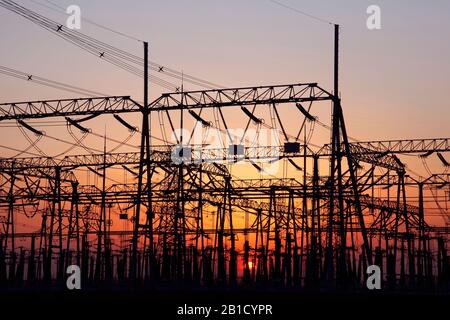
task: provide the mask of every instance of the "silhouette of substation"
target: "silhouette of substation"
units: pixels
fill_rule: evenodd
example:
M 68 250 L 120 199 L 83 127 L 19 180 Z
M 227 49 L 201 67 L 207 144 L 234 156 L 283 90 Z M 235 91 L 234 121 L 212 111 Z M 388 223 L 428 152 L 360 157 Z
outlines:
M 198 122 L 202 109 L 213 108 L 221 114 L 221 108 L 244 108 L 248 105 L 269 108 L 292 107 L 307 121 L 314 122 L 315 118 L 301 104 L 328 101 L 333 104 L 332 143 L 315 150 L 305 143 L 285 141 L 281 146 L 239 147 L 212 149 L 184 144 L 182 161 L 174 161 L 174 145 L 147 145 L 144 130 L 142 151 L 134 153 L 104 153 L 67 156 L 60 159 L 41 157 L 0 159 L 2 181 L 0 199 L 3 211 L 0 256 L 0 279 L 2 286 L 52 286 L 64 280 L 66 267 L 74 263 L 81 267 L 84 285 L 183 283 L 200 286 L 236 286 L 319 287 L 358 288 L 364 285 L 366 267 L 374 263 L 381 267 L 384 283 L 390 288 L 447 288 L 449 260 L 447 255 L 448 227 L 431 227 L 425 221 L 424 202 L 427 198 L 423 188 L 448 191 L 449 174 L 434 175 L 422 181 L 415 180 L 407 174 L 397 154 L 418 153 L 425 156 L 450 150 L 449 139 L 348 142 L 340 101 L 316 84 L 308 83 L 264 87 L 224 89 L 164 94 L 145 108 L 128 97 L 111 97 L 2 104 L 0 120 L 17 120 L 30 130 L 37 130 L 26 124 L 27 119 L 65 117 L 70 124 L 80 129 L 95 117 L 113 113 L 125 125 L 120 113 L 139 112 L 146 118 L 152 113 L 165 112 L 169 121 L 171 113 L 190 112 Z M 281 178 L 238 179 L 230 174 L 229 165 L 244 161 L 256 163 L 265 159 L 288 159 L 297 169 L 293 177 Z M 17 215 L 41 217 L 40 231 L 33 233 L 16 233 L 14 227 Z M 105 185 L 108 172 L 113 167 L 120 168 L 135 177 L 132 183 Z M 76 171 L 85 167 L 98 175 L 101 186 L 79 184 Z M 111 215 L 133 223 L 133 230 L 111 230 Z M 319 162 L 328 163 L 331 175 L 319 172 Z M 375 188 L 386 190 L 387 196 L 380 198 L 373 196 Z M 27 238 L 27 247 L 17 247 L 17 238 Z M 244 215 L 246 225 L 236 227 L 236 219 Z M 249 121 L 260 121 L 249 109 Z M 418 193 L 407 192 L 413 185 Z M 204 126 L 213 125 L 202 118 Z M 414 205 L 407 202 L 413 196 Z M 228 121 L 222 117 L 225 128 Z M 304 163 L 301 167 L 294 160 Z
M 13 11 L 86 49 L 101 59 L 137 73 L 144 78 L 144 102 L 140 103 L 127 96 L 64 99 L 0 104 L 0 123 L 14 122 L 29 139 L 30 145 L 21 154 L 36 146 L 39 136 L 62 140 L 48 135 L 33 125 L 33 121 L 63 118 L 69 131 L 76 130 L 82 134 L 81 139 L 73 134 L 74 145 L 88 150 L 87 154 L 50 156 L 0 158 L 0 288 L 65 288 L 66 268 L 75 264 L 81 268 L 82 287 L 191 287 L 309 289 L 359 290 L 366 287 L 367 267 L 375 264 L 381 268 L 382 287 L 386 290 L 420 290 L 448 292 L 450 275 L 450 261 L 448 256 L 450 184 L 449 164 L 444 153 L 450 151 L 450 138 L 356 142 L 348 136 L 338 88 L 338 29 L 335 25 L 334 88 L 329 92 L 316 83 L 308 83 L 191 91 L 175 88 L 152 102 L 148 101 L 149 68 L 163 73 L 163 67 L 148 64 L 148 45 L 144 43 L 144 61 L 47 20 L 8 0 L 0 2 L 1 6 Z M 107 152 L 105 148 L 94 152 L 83 144 L 84 135 L 92 134 L 88 127 L 100 118 L 117 123 L 141 137 L 138 152 Z M 424 158 L 437 156 L 445 169 L 442 173 L 423 178 L 413 178 L 399 156 L 407 154 Z M 193 131 L 198 126 L 206 131 L 215 129 L 229 136 L 215 147 L 192 142 Z M 277 143 L 255 144 L 244 141 L 245 132 L 250 129 L 275 129 L 280 133 Z M 328 130 L 330 144 L 314 145 L 310 140 L 315 123 Z M 226 130 L 236 125 L 237 120 L 224 110 L 234 110 L 246 124 L 238 140 Z M 323 123 L 315 116 L 318 105 L 331 106 L 330 124 Z M 278 163 L 291 168 L 281 176 L 264 174 L 269 165 Z M 142 123 L 139 129 L 127 122 L 124 113 L 139 115 Z M 17 227 L 30 220 L 37 232 L 17 232 Z M 254 171 L 251 179 L 233 169 L 241 164 Z M 118 173 L 129 177 L 123 184 L 110 177 Z M 125 63 L 141 64 L 145 67 L 143 72 Z M 182 128 L 172 142 L 166 137 Z M 444 223 L 435 226 L 433 218 L 443 219 Z M 159 128 L 153 128 L 151 119 L 159 121 Z M 260 115 L 270 115 L 270 125 Z M 34 140 L 27 135 L 30 131 L 38 138 Z M 438 211 L 426 205 L 436 204 Z M 87 173 L 95 178 L 85 179 Z M 189 81 L 200 81 L 190 76 Z

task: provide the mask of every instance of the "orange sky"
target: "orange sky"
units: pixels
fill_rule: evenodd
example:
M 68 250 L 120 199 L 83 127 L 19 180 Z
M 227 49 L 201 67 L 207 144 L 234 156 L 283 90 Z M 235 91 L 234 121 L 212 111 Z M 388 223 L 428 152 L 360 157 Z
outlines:
M 200 1 L 95 1 L 80 0 L 75 3 L 81 7 L 83 17 L 150 42 L 150 59 L 166 66 L 230 87 L 308 82 L 317 82 L 327 90 L 332 91 L 333 27 L 263 0 Z M 283 2 L 341 25 L 340 65 L 341 95 L 349 135 L 360 140 L 449 137 L 450 105 L 444 97 L 450 86 L 450 41 L 450 1 L 377 1 L 381 9 L 382 30 L 371 31 L 366 28 L 366 9 L 373 1 L 318 1 L 314 2 L 286 0 Z M 62 82 L 113 95 L 130 95 L 137 100 L 142 101 L 142 80 L 88 54 L 18 16 L 0 8 L 2 50 L 0 54 L 1 65 Z M 0 75 L 0 100 L 4 102 L 76 97 L 76 95 Z M 142 56 L 142 44 L 83 22 L 80 31 L 137 55 Z M 100 121 L 89 122 L 89 128 L 122 141 L 128 132 L 107 115 Z M 22 149 L 26 142 L 18 129 L 0 123 L 0 144 Z M 301 115 L 287 108 L 279 111 L 291 133 L 297 132 Z M 18 2 L 57 21 L 65 21 L 65 16 L 28 0 Z M 312 113 L 325 123 L 330 123 L 330 104 L 321 103 L 315 106 Z M 70 146 L 43 139 L 39 146 L 50 154 L 55 154 Z M 418 157 L 402 157 L 410 168 L 423 175 L 427 173 Z M 242 126 L 242 111 L 225 111 L 236 129 Z M 318 145 L 328 142 L 329 134 L 324 128 L 317 127 L 314 138 Z M 48 127 L 44 130 L 51 135 L 71 139 L 64 127 Z M 444 169 L 436 157 L 429 157 L 428 164 L 436 174 Z M 150 95 L 153 100 L 166 90 L 150 83 Z M 101 149 L 102 138 L 90 137 L 85 141 L 89 145 Z M 126 115 L 125 119 L 135 125 L 140 125 L 138 116 Z M 16 153 L 2 149 L 2 156 L 10 156 Z M 154 117 L 152 122 L 154 129 L 159 127 L 158 118 Z M 65 7 L 75 2 L 58 1 L 59 5 Z M 268 119 L 269 115 L 260 110 L 259 116 Z M 138 145 L 137 134 L 129 143 Z M 124 148 L 117 151 L 137 151 L 136 148 Z M 76 149 L 72 153 L 85 153 L 84 149 Z M 198 88 L 185 84 L 185 90 Z M 170 80 L 180 85 L 179 80 Z

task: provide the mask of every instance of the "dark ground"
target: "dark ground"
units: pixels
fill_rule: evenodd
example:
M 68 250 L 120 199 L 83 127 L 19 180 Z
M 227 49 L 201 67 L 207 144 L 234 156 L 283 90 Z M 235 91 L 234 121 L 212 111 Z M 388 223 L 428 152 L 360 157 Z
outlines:
M 7 310 L 12 310 L 10 318 L 16 314 L 22 318 L 27 315 L 44 319 L 52 318 L 63 319 L 69 317 L 96 319 L 120 318 L 125 319 L 205 319 L 205 316 L 178 316 L 177 311 L 179 306 L 209 306 L 220 311 L 208 317 L 208 319 L 320 319 L 330 316 L 346 319 L 360 319 L 377 317 L 379 319 L 397 319 L 419 318 L 450 319 L 450 294 L 400 293 L 388 293 L 381 290 L 374 292 L 347 293 L 327 292 L 301 292 L 249 290 L 174 290 L 162 289 L 154 291 L 122 290 L 110 291 L 89 290 L 71 291 L 0 291 L 0 305 L 2 317 Z M 223 304 L 245 305 L 250 304 L 272 304 L 273 315 L 220 315 Z

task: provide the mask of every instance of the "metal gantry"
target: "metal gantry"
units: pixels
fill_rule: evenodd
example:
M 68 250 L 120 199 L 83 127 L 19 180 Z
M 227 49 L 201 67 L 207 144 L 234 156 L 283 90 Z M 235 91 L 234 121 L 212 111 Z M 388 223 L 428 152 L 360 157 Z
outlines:
M 246 105 L 259 105 L 272 108 L 276 105 L 328 101 L 335 104 L 331 132 L 335 145 L 311 146 L 306 141 L 293 143 L 288 139 L 279 146 L 243 146 L 238 154 L 230 147 L 210 148 L 185 143 L 180 147 L 189 147 L 190 157 L 177 164 L 172 157 L 177 144 L 154 145 L 144 142 L 149 123 L 142 125 L 143 149 L 133 152 L 68 155 L 62 158 L 38 157 L 0 158 L 1 189 L 0 206 L 3 210 L 0 261 L 0 281 L 51 285 L 63 279 L 65 266 L 75 263 L 82 267 L 85 284 L 110 284 L 122 281 L 157 284 L 163 282 L 231 286 L 264 283 L 268 285 L 306 288 L 320 286 L 359 287 L 364 283 L 366 265 L 375 264 L 382 266 L 384 281 L 390 286 L 440 288 L 448 281 L 447 228 L 429 223 L 433 217 L 448 219 L 449 175 L 445 172 L 420 179 L 411 177 L 397 155 L 414 154 L 423 156 L 450 151 L 449 139 L 350 142 L 347 137 L 340 101 L 315 84 L 295 85 L 210 90 L 167 94 L 149 104 L 148 111 L 130 98 L 76 99 L 37 103 L 3 104 L 3 120 L 12 120 L 83 115 L 90 119 L 105 113 L 140 112 L 144 119 L 158 112 L 172 113 L 205 108 L 241 108 Z M 261 161 L 287 162 L 296 172 L 290 177 L 239 178 L 229 170 L 236 164 L 246 163 L 255 169 Z M 106 183 L 108 173 L 114 168 L 129 174 L 133 181 L 126 183 Z M 81 184 L 79 171 L 87 169 L 101 181 L 97 184 Z M 19 221 L 33 221 L 37 232 L 17 232 Z M 438 202 L 441 208 L 426 208 L 427 202 Z M 132 230 L 117 228 L 114 224 L 121 221 Z M 193 116 L 198 123 L 208 126 L 209 121 Z M 329 165 L 331 169 L 326 175 L 320 163 Z M 25 246 L 17 247 L 17 239 L 25 240 Z M 138 204 L 145 215 L 137 216 Z
M 0 5 L 102 60 L 143 78 L 144 101 L 140 103 L 128 96 L 117 96 L 6 103 L 0 104 L 0 123 L 16 124 L 30 143 L 26 150 L 0 146 L 29 156 L 1 156 L 0 161 L 0 287 L 54 288 L 63 285 L 66 267 L 76 263 L 81 269 L 83 287 L 110 287 L 117 284 L 150 287 L 173 285 L 276 288 L 359 290 L 365 286 L 367 266 L 375 264 L 381 268 L 384 289 L 419 289 L 449 292 L 450 262 L 448 255 L 450 187 L 449 163 L 444 156 L 450 149 L 450 138 L 355 142 L 348 134 L 339 91 L 339 26 L 334 24 L 334 90 L 327 91 L 314 82 L 293 84 L 226 88 L 148 61 L 148 44 L 144 41 L 144 59 L 59 24 L 12 1 L 0 1 Z M 109 113 L 132 134 L 139 132 L 136 152 L 107 152 L 105 131 L 102 150 L 85 147 L 82 139 L 93 132 L 84 125 Z M 74 141 L 70 149 L 57 156 L 48 156 L 36 145 L 41 137 L 67 142 L 36 128 L 33 124 L 51 118 L 63 119 L 68 129 L 75 128 L 84 134 L 79 139 L 69 130 Z M 402 155 L 416 156 L 424 160 L 435 154 L 444 168 L 442 172 L 419 177 L 411 172 Z M 263 144 L 245 140 L 245 134 L 253 126 L 258 137 L 263 127 L 279 133 L 276 143 Z M 198 127 L 224 134 L 218 145 L 191 141 Z M 154 75 L 149 75 L 149 70 L 170 75 L 176 79 L 210 89 L 188 91 Z M 316 124 L 327 129 L 328 142 L 317 145 L 310 140 Z M 172 90 L 149 102 L 149 80 Z M 325 125 L 316 115 L 316 106 L 331 105 L 330 123 Z M 135 114 L 142 122 L 138 129 L 123 118 L 122 114 Z M 240 120 L 244 122 L 242 135 L 232 136 L 229 129 Z M 279 163 L 283 172 L 270 173 L 266 166 Z M 68 154 L 76 146 L 89 152 L 84 154 Z M 19 75 L 13 69 L 2 67 L 8 75 Z M 35 141 L 25 134 L 25 129 L 37 136 Z M 123 181 L 116 181 L 117 172 L 126 177 Z M 167 139 L 167 133 L 174 135 L 174 142 Z M 32 227 L 34 231 L 22 231 L 24 226 Z M 235 112 L 231 118 L 225 114 L 230 110 Z M 155 128 L 155 119 L 159 119 L 159 128 Z M 152 138 L 158 133 L 158 145 Z M 20 72 L 20 77 L 34 78 Z M 33 147 L 40 155 L 32 154 Z

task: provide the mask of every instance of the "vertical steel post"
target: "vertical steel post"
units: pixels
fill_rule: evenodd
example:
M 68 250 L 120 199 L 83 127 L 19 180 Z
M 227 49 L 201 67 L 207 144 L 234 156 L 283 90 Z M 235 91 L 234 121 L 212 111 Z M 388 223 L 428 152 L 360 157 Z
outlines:
M 149 114 L 148 107 L 148 43 L 144 41 L 144 105 L 142 111 L 143 120 L 142 123 L 142 129 L 140 151 L 140 157 L 138 181 L 138 186 L 136 202 L 136 208 L 134 225 L 132 243 L 132 250 L 130 266 L 130 277 L 132 281 L 136 281 L 137 269 L 137 253 L 140 222 L 140 213 L 142 196 L 143 176 L 145 156 L 147 137 L 149 134 L 149 125 L 148 118 Z M 148 166 L 147 172 L 151 169 Z M 147 154 L 147 158 L 149 158 L 149 154 Z

